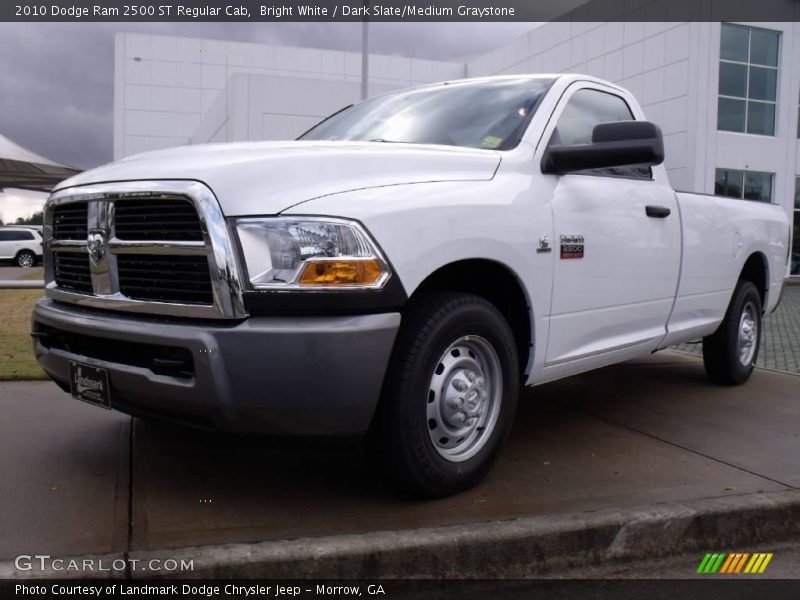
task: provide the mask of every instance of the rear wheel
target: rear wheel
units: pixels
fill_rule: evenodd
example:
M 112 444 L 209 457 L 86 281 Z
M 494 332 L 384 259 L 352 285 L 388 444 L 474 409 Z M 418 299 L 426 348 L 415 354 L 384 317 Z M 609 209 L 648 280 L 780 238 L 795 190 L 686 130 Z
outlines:
M 21 250 L 17 255 L 15 260 L 16 264 L 20 267 L 27 268 L 34 267 L 36 258 L 34 253 L 28 250 Z
M 394 479 L 406 487 L 427 496 L 445 496 L 473 486 L 485 476 L 495 461 L 511 426 L 518 396 L 519 376 L 515 340 L 506 320 L 494 306 L 478 296 L 456 293 L 435 293 L 417 301 L 405 319 L 397 341 L 378 413 L 368 438 L 369 450 L 379 456 L 381 468 Z
M 724 319 L 717 331 L 703 340 L 703 350 L 704 366 L 709 377 L 715 382 L 726 385 L 738 385 L 748 380 L 753 371 L 758 354 L 760 341 L 762 306 L 760 294 L 752 282 L 742 280 L 738 282 Z

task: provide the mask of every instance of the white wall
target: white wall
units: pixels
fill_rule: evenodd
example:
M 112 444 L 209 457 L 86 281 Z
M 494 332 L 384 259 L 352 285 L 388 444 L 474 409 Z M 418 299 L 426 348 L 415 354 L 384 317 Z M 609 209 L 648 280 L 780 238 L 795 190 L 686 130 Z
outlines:
M 115 159 L 138 152 L 188 143 L 200 125 L 204 115 L 214 108 L 231 77 L 237 73 L 302 78 L 318 81 L 360 82 L 362 56 L 358 53 L 274 45 L 126 33 L 117 33 L 115 43 L 115 102 L 114 155 Z M 370 55 L 370 93 L 430 82 L 464 77 L 464 64 L 393 56 Z M 272 120 L 278 129 L 284 125 Z
M 361 89 L 360 82 L 336 80 L 319 80 L 307 78 L 235 73 L 229 80 L 227 85 L 190 139 L 190 143 L 195 143 L 294 139 L 326 116 L 360 99 Z M 375 95 L 398 87 L 384 84 L 373 84 L 370 91 Z

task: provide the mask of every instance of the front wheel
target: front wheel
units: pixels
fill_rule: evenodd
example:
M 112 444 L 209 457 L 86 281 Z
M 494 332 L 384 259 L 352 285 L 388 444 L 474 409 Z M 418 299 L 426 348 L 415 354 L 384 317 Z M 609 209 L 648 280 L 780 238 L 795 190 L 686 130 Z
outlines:
M 28 250 L 22 250 L 17 254 L 16 259 L 16 263 L 19 267 L 28 268 L 33 267 L 35 264 L 36 258 L 34 253 Z
M 703 356 L 705 369 L 711 380 L 724 385 L 739 385 L 748 380 L 754 368 L 760 345 L 762 305 L 760 294 L 753 283 L 743 280 L 738 282 L 724 319 L 717 331 L 703 340 Z
M 378 412 L 368 439 L 368 448 L 381 459 L 379 464 L 394 479 L 413 491 L 429 496 L 442 497 L 473 486 L 483 478 L 494 463 L 510 430 L 516 406 L 519 387 L 518 359 L 514 337 L 506 320 L 496 307 L 478 296 L 458 293 L 436 293 L 416 301 L 403 323 L 395 348 Z

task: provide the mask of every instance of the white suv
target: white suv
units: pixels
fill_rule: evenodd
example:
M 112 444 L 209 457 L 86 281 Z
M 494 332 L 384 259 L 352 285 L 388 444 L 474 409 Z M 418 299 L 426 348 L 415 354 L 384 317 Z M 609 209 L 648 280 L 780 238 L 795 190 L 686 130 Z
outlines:
M 42 254 L 42 241 L 41 234 L 35 229 L 23 227 L 11 227 L 5 226 L 0 228 L 0 260 L 13 260 L 15 265 L 22 267 L 31 267 L 41 260 Z

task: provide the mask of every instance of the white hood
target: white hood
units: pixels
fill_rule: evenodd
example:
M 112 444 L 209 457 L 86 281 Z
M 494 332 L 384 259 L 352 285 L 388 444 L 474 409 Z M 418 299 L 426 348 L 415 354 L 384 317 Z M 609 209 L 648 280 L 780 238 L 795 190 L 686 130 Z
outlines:
M 59 184 L 58 189 L 101 182 L 167 179 L 198 180 L 209 186 L 217 197 L 226 216 L 276 214 L 294 205 L 314 198 L 358 189 L 415 183 L 446 181 L 487 180 L 492 178 L 500 162 L 500 153 L 495 151 L 453 147 L 371 142 L 290 141 L 188 146 L 140 154 L 82 173 Z

